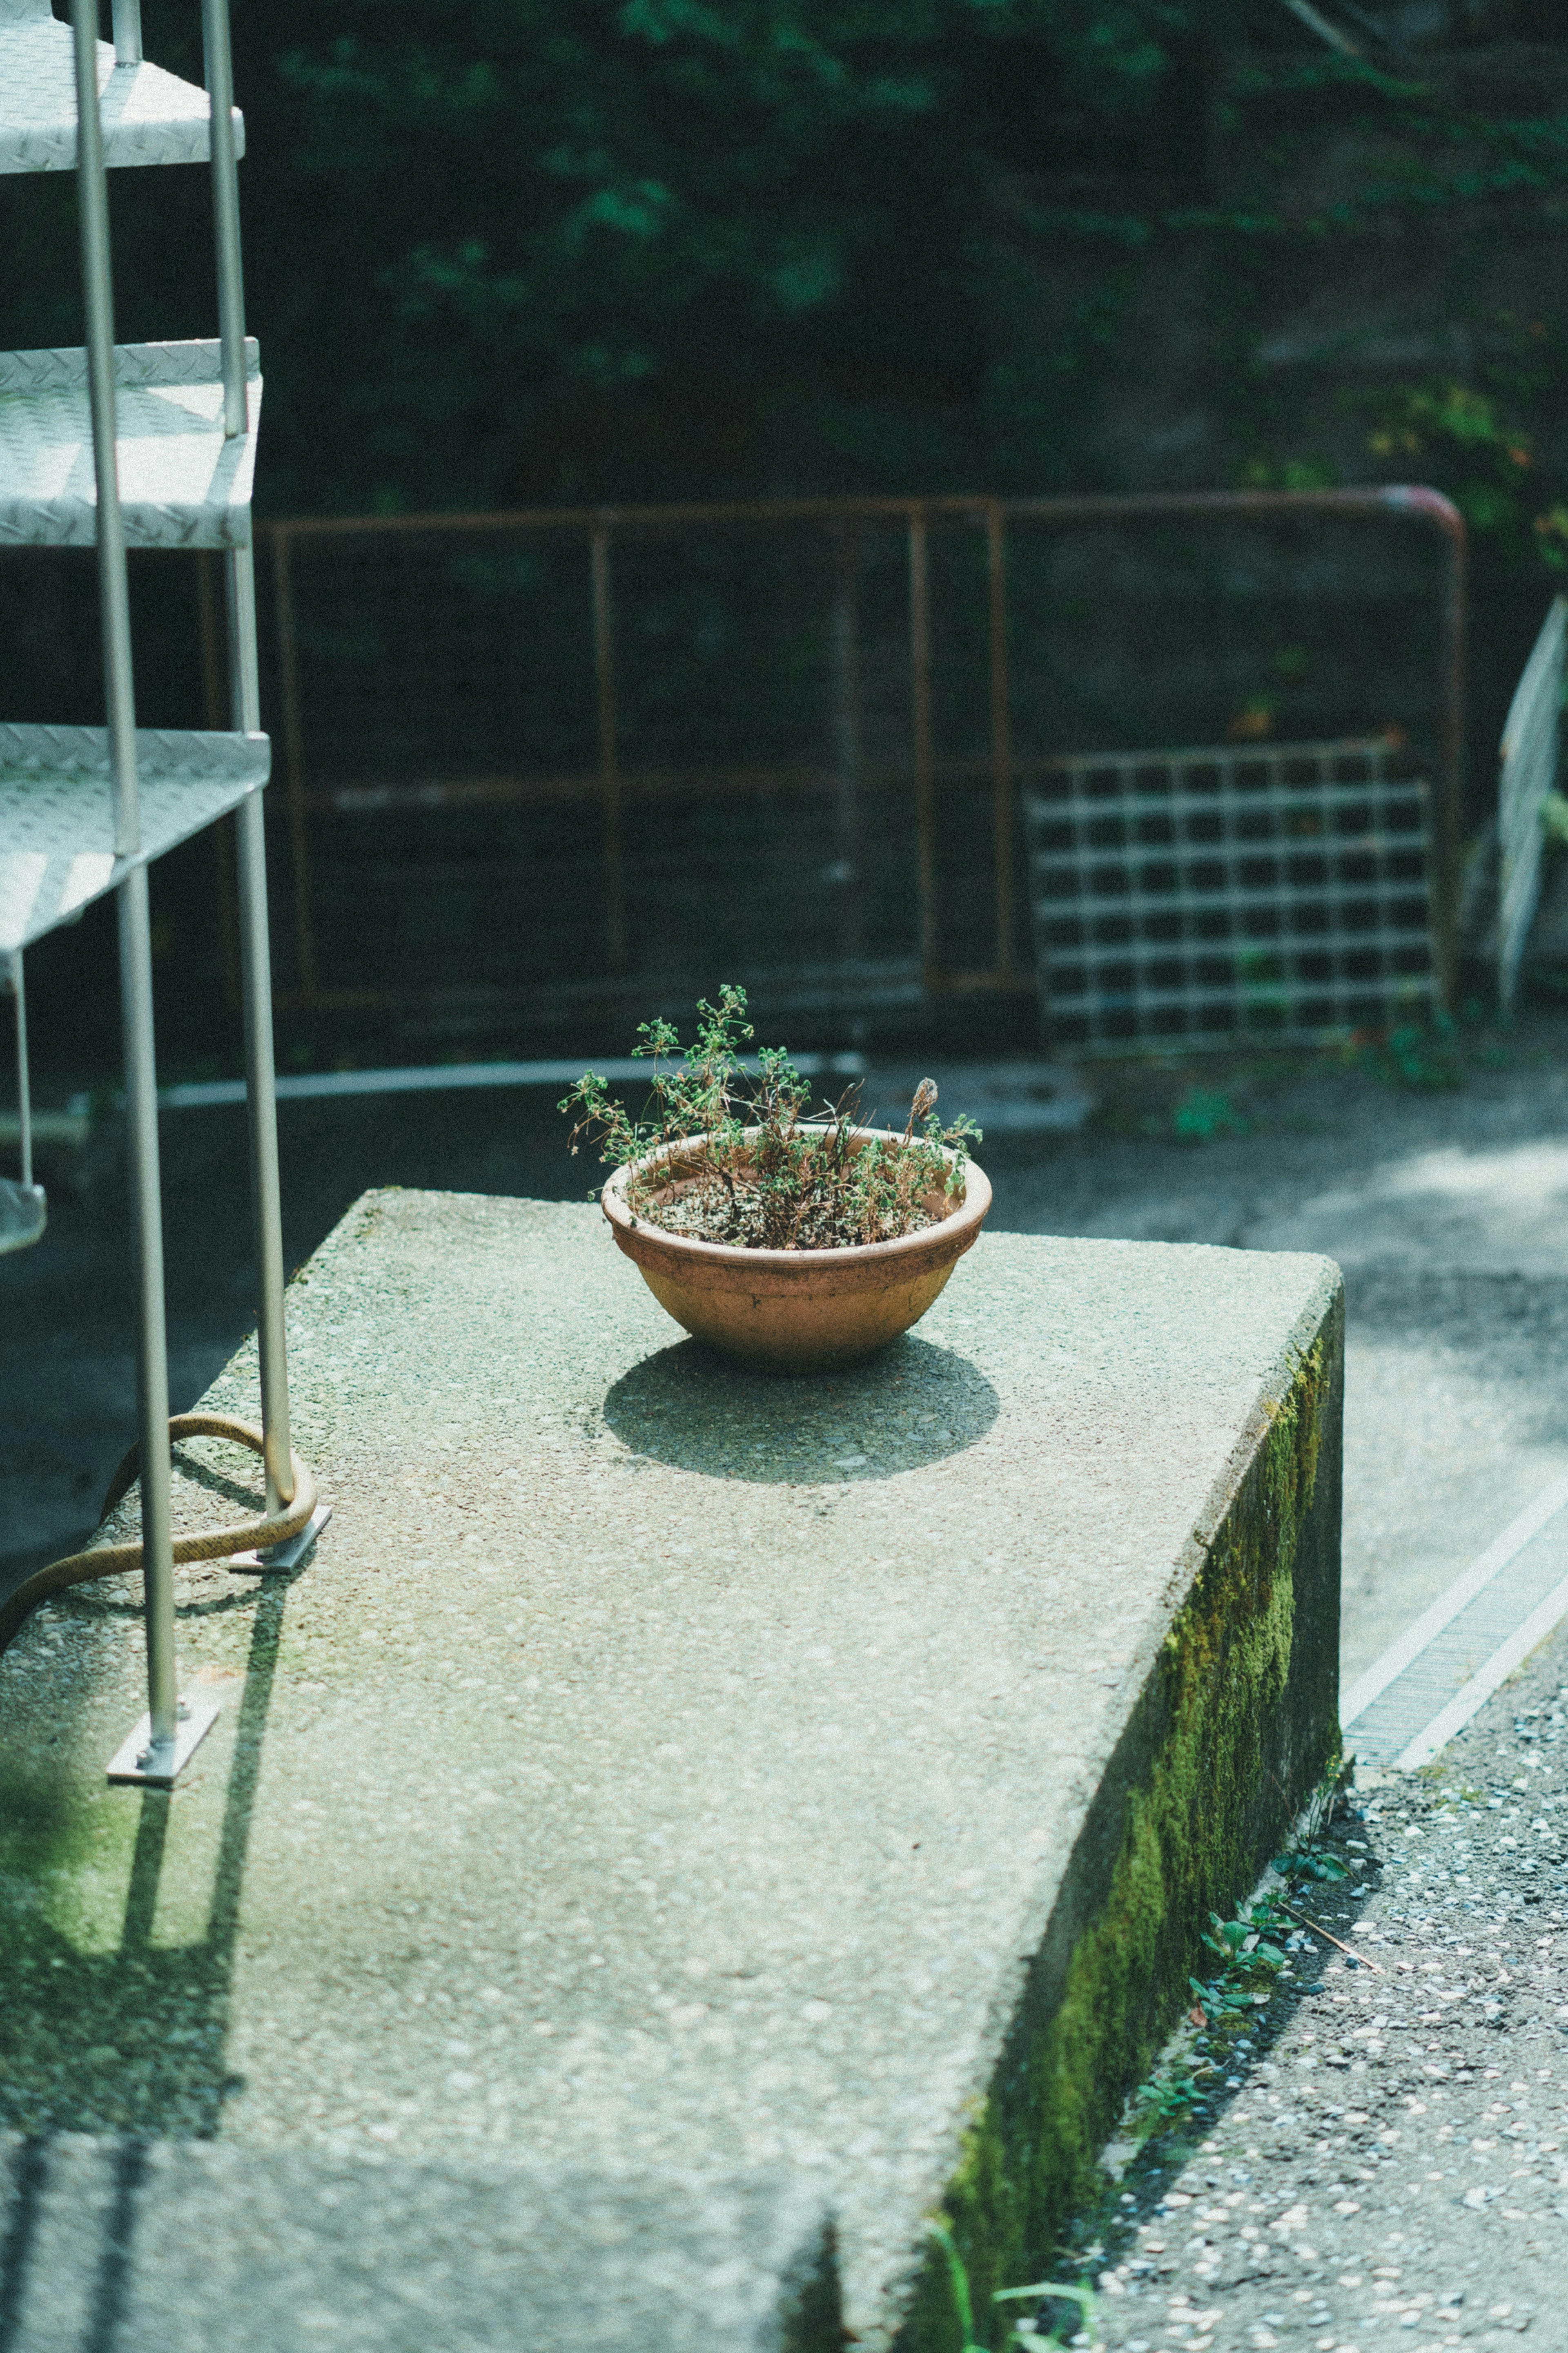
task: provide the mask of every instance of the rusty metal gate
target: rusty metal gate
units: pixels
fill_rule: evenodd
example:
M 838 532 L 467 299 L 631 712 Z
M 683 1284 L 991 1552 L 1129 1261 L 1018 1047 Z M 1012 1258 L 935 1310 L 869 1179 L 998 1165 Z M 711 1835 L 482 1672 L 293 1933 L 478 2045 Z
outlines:
M 1024 871 L 1020 798 L 1069 751 L 1127 748 L 1130 676 L 1147 687 L 1143 740 L 1206 740 L 1201 701 L 1246 677 L 1228 651 L 1235 593 L 1179 594 L 1171 565 L 1209 562 L 1215 525 L 1300 533 L 1348 527 L 1388 543 L 1419 525 L 1440 554 L 1415 583 L 1424 620 L 1399 624 L 1409 652 L 1389 710 L 1326 710 L 1342 733 L 1384 720 L 1416 732 L 1435 781 L 1437 908 L 1451 903 L 1461 732 L 1462 525 L 1436 493 L 1379 490 L 1005 501 L 991 499 L 850 500 L 270 523 L 258 528 L 267 713 L 279 754 L 272 800 L 282 1000 L 300 1009 L 412 1016 L 426 1031 L 473 1032 L 500 1018 L 559 1032 L 604 1016 L 675 1007 L 721 977 L 744 981 L 761 1003 L 849 1035 L 858 1021 L 944 997 L 1016 996 L 1037 987 Z M 1351 663 L 1365 621 L 1324 607 L 1328 669 Z M 1137 625 L 1117 619 L 1117 581 L 1090 576 L 1107 545 L 1139 585 Z M 1304 610 L 1300 556 L 1255 553 Z M 1450 927 L 1440 913 L 1437 955 L 1446 969 Z

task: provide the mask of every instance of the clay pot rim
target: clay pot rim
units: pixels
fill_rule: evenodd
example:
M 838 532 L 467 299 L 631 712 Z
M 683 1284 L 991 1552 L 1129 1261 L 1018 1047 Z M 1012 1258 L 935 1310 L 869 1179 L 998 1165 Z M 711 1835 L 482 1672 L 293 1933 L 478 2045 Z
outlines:
M 992 1187 L 983 1169 L 972 1158 L 967 1161 L 963 1201 L 944 1219 L 910 1233 L 872 1243 L 798 1250 L 763 1249 L 736 1244 L 718 1243 L 670 1231 L 645 1219 L 635 1221 L 623 1196 L 631 1168 L 676 1158 L 698 1145 L 705 1139 L 691 1135 L 659 1147 L 638 1163 L 622 1164 L 606 1181 L 600 1195 L 602 1209 L 620 1240 L 671 1249 L 715 1266 L 783 1272 L 873 1267 L 916 1250 L 939 1250 L 947 1242 L 959 1242 L 961 1250 L 975 1238 L 992 1203 Z M 902 1140 L 901 1132 L 858 1127 L 851 1132 L 858 1141 Z M 957 1157 L 951 1147 L 941 1147 L 950 1165 Z M 754 1127 L 744 1132 L 752 1136 L 762 1132 Z

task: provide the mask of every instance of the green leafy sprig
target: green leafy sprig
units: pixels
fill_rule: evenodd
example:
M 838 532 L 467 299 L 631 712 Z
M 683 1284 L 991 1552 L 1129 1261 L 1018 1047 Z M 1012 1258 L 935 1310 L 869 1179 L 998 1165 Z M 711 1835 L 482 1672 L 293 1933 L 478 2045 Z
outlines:
M 576 1114 L 570 1148 L 592 1141 L 605 1165 L 629 1168 L 625 1198 L 634 1219 L 692 1239 L 752 1248 L 781 1250 L 848 1247 L 897 1239 L 936 1223 L 963 1198 L 969 1145 L 982 1132 L 963 1115 L 944 1127 L 936 1115 L 937 1088 L 928 1078 L 916 1092 L 902 1135 L 872 1135 L 861 1127 L 858 1087 L 813 1113 L 810 1089 L 783 1048 L 761 1049 L 753 1073 L 743 1066 L 741 1049 L 753 1038 L 743 988 L 725 983 L 715 1003 L 700 1000 L 695 1041 L 683 1050 L 676 1026 L 661 1018 L 641 1024 L 634 1053 L 653 1064 L 644 1116 L 635 1117 L 598 1074 L 587 1071 L 559 1106 Z
M 993 2303 L 1033 2302 L 1037 2311 L 1017 2316 L 1005 2339 L 1006 2353 L 1018 2347 L 1026 2353 L 1061 2343 L 1055 2329 L 1048 2332 L 1039 2326 L 1038 2306 L 1051 2299 L 1074 2306 L 1074 2330 L 1092 2324 L 1095 2297 L 1087 2282 L 1077 2284 L 1040 2282 L 994 2292 Z M 928 2225 L 931 2235 L 943 2252 L 963 2340 L 960 2353 L 990 2353 L 975 2340 L 972 2295 L 967 2269 L 947 2226 L 932 2221 Z

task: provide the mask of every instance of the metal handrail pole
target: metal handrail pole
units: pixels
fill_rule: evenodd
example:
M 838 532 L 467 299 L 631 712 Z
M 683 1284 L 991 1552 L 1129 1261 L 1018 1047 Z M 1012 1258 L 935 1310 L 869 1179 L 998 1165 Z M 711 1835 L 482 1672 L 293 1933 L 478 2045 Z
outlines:
M 832 558 L 833 581 L 829 638 L 835 784 L 835 845 L 838 868 L 837 944 L 840 961 L 847 970 L 859 961 L 863 952 L 862 912 L 864 903 L 861 790 L 864 767 L 860 705 L 858 586 L 861 554 L 858 534 L 849 530 L 834 536 Z
M 143 56 L 141 12 L 141 0 L 112 0 L 112 24 L 116 66 L 140 64 Z
M 996 965 L 1001 978 L 1011 981 L 1015 974 L 1014 781 L 1008 651 L 1005 519 L 1000 501 L 993 501 L 986 511 L 991 756 L 993 776 L 997 945 Z
M 153 1752 L 171 1748 L 176 1737 L 176 1706 L 168 1383 L 148 882 L 145 868 L 138 863 L 118 888 L 119 949 L 138 1302 L 138 1387 L 142 1525 L 150 1727 Z M 139 850 L 134 696 L 124 538 L 118 491 L 111 279 L 106 177 L 98 98 L 96 0 L 72 0 L 79 137 L 78 176 L 89 386 L 98 500 L 97 527 L 107 702 L 118 852 L 133 857 Z
M 154 1751 L 171 1746 L 176 1738 L 177 1701 L 174 1625 L 169 1398 L 148 877 L 146 867 L 138 864 L 121 885 L 117 896 L 135 1264 L 138 1282 L 138 1386 L 141 1511 L 151 1745 Z
M 294 940 L 301 999 L 308 1002 L 319 1000 L 318 972 L 310 905 L 309 818 L 304 765 L 303 729 L 294 608 L 289 533 L 279 528 L 269 533 L 273 564 L 275 625 L 279 691 L 281 696 L 294 903 Z
M 911 680 L 911 720 L 917 828 L 920 943 L 923 981 L 927 988 L 936 986 L 939 945 L 936 901 L 935 808 L 932 756 L 929 551 L 926 509 L 922 503 L 908 510 L 909 620 Z
M 210 147 L 226 437 L 243 435 L 247 424 L 245 319 L 237 156 L 233 121 L 233 69 L 227 0 L 203 0 L 203 26 L 205 80 L 210 99 Z
M 1460 946 L 1458 926 L 1462 861 L 1465 732 L 1468 535 L 1463 517 L 1448 499 L 1423 486 L 1405 486 L 1389 494 L 1390 502 L 1434 525 L 1443 535 L 1446 554 L 1444 598 L 1439 652 L 1439 713 L 1437 733 L 1440 767 L 1437 883 L 1439 972 L 1445 1003 L 1454 1009 Z
M 112 281 L 107 186 L 98 98 L 96 9 L 83 0 L 71 0 L 79 107 L 79 215 L 86 317 L 87 358 L 98 503 L 97 533 L 104 668 L 117 855 L 133 856 L 141 848 L 135 738 L 135 718 L 125 543 L 118 491 Z
M 627 967 L 627 941 L 624 885 L 621 782 L 618 761 L 614 621 L 608 519 L 602 517 L 595 522 L 590 535 L 591 587 L 603 836 L 605 864 L 606 941 L 611 971 L 620 973 Z
M 255 1236 L 258 1267 L 258 1345 L 268 1513 L 271 1514 L 293 1499 L 287 1355 L 265 828 L 262 795 L 253 791 L 236 812 L 237 870 L 244 1032 Z M 226 563 L 231 724 L 241 731 L 259 728 L 254 556 L 249 545 L 228 553 Z
M 23 1187 L 31 1188 L 33 1180 L 30 1083 L 23 959 L 21 950 L 13 951 L 9 958 L 12 987 L 16 1004 L 15 1024 L 17 1066 L 20 1176 Z
M 450 513 L 297 517 L 259 526 L 263 533 L 286 532 L 291 538 L 376 536 L 414 537 L 444 533 L 490 534 L 525 529 L 579 533 L 599 523 L 622 534 L 643 531 L 655 535 L 694 526 L 726 528 L 814 522 L 902 524 L 916 512 L 957 520 L 982 514 L 991 502 L 989 494 L 937 494 L 927 498 L 828 496 L 742 501 L 698 501 L 630 507 L 551 507 Z
M 264 814 L 261 795 L 253 792 L 235 814 L 242 998 L 254 1223 L 258 1268 L 258 1338 L 262 1402 L 267 1509 L 272 1514 L 292 1499 L 275 1060 Z M 234 438 L 247 428 L 245 319 L 237 157 L 233 121 L 233 66 L 227 0 L 203 0 L 204 61 L 210 104 L 210 145 L 226 437 Z M 227 551 L 226 565 L 230 725 L 239 732 L 260 730 L 253 545 Z

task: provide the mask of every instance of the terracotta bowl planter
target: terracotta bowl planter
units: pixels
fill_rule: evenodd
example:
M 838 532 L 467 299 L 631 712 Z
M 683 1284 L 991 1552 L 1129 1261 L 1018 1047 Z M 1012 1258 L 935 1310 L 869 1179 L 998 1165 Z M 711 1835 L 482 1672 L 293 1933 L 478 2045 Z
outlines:
M 782 1372 L 804 1372 L 852 1364 L 879 1349 L 919 1320 L 940 1294 L 956 1261 L 974 1242 L 991 1204 L 992 1189 L 982 1169 L 969 1161 L 962 1202 L 939 1222 L 902 1239 L 848 1248 L 770 1250 L 712 1243 L 669 1233 L 631 1214 L 625 1197 L 630 1168 L 618 1168 L 603 1187 L 601 1201 L 619 1249 L 636 1262 L 659 1304 L 688 1332 L 743 1362 Z M 684 1145 L 676 1144 L 659 1155 L 670 1174 L 661 1199 L 679 1191 Z M 858 1141 L 879 1140 L 888 1131 L 858 1131 Z

